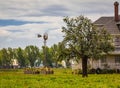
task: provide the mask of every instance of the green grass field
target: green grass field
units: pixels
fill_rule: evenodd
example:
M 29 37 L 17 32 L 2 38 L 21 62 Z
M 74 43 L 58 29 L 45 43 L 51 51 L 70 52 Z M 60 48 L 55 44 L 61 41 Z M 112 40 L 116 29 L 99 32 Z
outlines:
M 49 75 L 37 74 L 25 74 L 24 75 L 23 70 L 3 71 L 0 70 L 0 88 L 120 88 L 120 74 L 102 74 L 96 75 L 98 74 L 92 74 L 92 75 L 90 74 L 88 78 L 82 78 L 82 76 L 80 75 L 75 75 L 71 74 L 71 70 L 69 69 L 54 69 L 54 74 Z

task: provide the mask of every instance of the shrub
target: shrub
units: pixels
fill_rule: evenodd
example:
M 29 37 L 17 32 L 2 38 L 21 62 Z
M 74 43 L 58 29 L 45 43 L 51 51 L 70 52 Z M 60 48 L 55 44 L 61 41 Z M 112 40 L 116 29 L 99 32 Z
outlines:
M 91 74 L 95 74 L 96 73 L 96 69 L 93 68 L 87 71 L 89 72 L 87 73 Z

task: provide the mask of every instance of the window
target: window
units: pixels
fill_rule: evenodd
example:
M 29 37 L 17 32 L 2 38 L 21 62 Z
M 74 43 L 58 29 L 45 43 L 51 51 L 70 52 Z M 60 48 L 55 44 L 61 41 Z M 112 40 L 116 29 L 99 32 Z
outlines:
M 101 59 L 101 63 L 106 63 L 106 57 L 105 56 Z
M 115 47 L 115 51 L 120 51 L 120 47 Z
M 119 45 L 120 42 L 120 38 L 119 37 L 115 37 L 115 46 L 119 46 L 120 44 Z
M 115 63 L 120 63 L 120 56 L 115 56 Z

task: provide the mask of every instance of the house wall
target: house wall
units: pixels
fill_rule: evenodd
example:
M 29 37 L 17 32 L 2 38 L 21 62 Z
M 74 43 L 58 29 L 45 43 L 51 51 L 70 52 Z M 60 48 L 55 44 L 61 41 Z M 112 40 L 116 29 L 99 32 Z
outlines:
M 94 68 L 95 69 L 99 68 L 100 66 L 100 60 L 92 60 L 91 58 L 90 62 L 91 66 L 90 69 Z
M 75 60 L 70 60 L 72 70 L 81 69 L 82 69 L 82 64 L 80 59 L 78 62 Z
M 19 68 L 19 65 L 17 59 L 12 59 L 12 64 L 13 68 Z
M 94 68 L 95 69 L 99 68 L 102 69 L 120 69 L 120 63 L 115 63 L 115 55 L 108 55 L 107 57 L 106 55 L 106 59 L 105 57 L 106 61 L 105 62 L 101 62 L 103 61 L 101 60 L 105 58 L 102 58 L 97 60 L 89 59 L 88 62 L 88 68 L 90 69 Z M 82 63 L 80 59 L 78 63 L 77 62 L 73 60 L 73 62 L 71 59 L 71 66 L 72 70 L 78 69 L 82 69 Z
M 115 63 L 115 55 L 110 55 L 106 57 L 106 62 L 103 62 L 100 60 L 104 58 L 102 58 L 98 60 L 94 60 L 93 63 L 94 64 L 91 64 L 93 69 L 94 68 L 97 69 L 95 68 L 108 69 L 120 69 L 120 63 Z

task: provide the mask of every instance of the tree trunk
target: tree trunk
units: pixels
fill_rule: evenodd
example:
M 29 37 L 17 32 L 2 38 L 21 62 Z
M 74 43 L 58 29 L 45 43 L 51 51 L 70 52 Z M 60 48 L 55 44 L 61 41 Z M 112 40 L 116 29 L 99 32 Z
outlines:
M 88 77 L 87 70 L 87 61 L 88 59 L 85 55 L 82 59 L 82 77 Z

